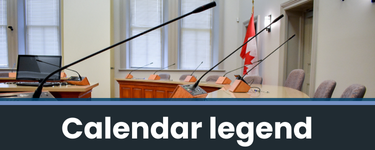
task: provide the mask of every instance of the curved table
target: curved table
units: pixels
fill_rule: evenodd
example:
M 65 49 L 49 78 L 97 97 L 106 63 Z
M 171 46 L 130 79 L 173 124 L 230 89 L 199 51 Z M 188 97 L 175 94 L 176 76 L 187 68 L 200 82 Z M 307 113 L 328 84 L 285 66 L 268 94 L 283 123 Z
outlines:
M 223 88 L 217 91 L 212 92 L 207 95 L 207 98 L 309 98 L 309 96 L 302 92 L 291 88 L 281 86 L 269 85 L 252 85 L 250 90 L 246 93 L 235 93 L 228 91 L 228 90 L 230 86 L 226 84 Z
M 300 91 L 293 89 L 281 86 L 267 85 L 252 85 L 253 88 L 247 93 L 233 93 L 227 90 L 231 86 L 227 85 L 217 84 L 213 82 L 202 82 L 198 85 L 205 90 L 208 94 L 207 98 L 309 98 L 306 94 Z M 170 98 L 172 94 L 178 85 L 195 84 L 192 82 L 175 81 L 161 80 L 150 80 L 128 79 L 116 79 L 119 85 L 120 98 Z M 261 92 L 254 92 L 255 87 L 259 87 L 261 90 Z

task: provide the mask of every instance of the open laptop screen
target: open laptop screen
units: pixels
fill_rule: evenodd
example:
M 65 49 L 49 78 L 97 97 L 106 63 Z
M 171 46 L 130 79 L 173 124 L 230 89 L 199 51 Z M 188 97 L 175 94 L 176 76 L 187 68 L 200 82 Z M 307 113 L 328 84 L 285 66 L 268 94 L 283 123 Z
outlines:
M 17 73 L 16 78 L 19 80 L 38 80 L 38 81 L 42 80 L 51 73 L 61 67 L 61 56 L 57 56 L 37 55 L 18 55 Z M 49 78 L 49 80 L 60 80 L 60 71 Z

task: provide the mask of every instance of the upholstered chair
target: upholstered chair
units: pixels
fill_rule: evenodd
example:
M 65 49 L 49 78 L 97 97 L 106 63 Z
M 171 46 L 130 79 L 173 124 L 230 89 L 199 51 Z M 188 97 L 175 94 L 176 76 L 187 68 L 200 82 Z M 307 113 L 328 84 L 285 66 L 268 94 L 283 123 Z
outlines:
M 262 78 L 261 76 L 245 76 L 244 79 L 248 84 L 262 84 L 263 79 Z
M 331 97 L 336 86 L 336 81 L 332 80 L 326 80 L 322 82 L 317 89 L 314 95 L 314 98 L 331 98 Z
M 366 87 L 363 85 L 357 84 L 353 84 L 351 85 L 347 88 L 346 89 L 341 96 L 341 98 L 363 98 L 365 94 L 366 90 Z
M 292 70 L 288 76 L 286 82 L 285 80 L 284 86 L 287 87 L 295 89 L 301 91 L 302 89 L 303 84 L 305 76 L 304 70 L 300 69 L 296 69 Z

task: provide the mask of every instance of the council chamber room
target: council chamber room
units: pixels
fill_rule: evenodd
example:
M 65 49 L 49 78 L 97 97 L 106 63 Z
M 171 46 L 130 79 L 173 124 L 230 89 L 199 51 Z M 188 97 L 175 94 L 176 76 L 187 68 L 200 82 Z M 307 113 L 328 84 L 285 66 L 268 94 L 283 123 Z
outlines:
M 250 98 L 315 98 L 375 98 L 375 70 L 373 66 L 375 62 L 375 27 L 375 4 L 374 0 L 257 0 L 76 0 L 0 0 L 0 97 L 20 97 L 77 98 Z

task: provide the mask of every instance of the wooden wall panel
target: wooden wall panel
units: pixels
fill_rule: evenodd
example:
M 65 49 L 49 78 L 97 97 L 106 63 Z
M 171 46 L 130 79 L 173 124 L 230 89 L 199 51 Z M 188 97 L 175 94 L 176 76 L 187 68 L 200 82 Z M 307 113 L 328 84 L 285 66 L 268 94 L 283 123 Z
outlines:
M 131 98 L 132 97 L 131 92 L 131 88 L 122 86 L 120 86 L 120 97 L 123 98 Z
M 154 90 L 150 89 L 144 89 L 144 94 L 145 92 L 144 97 L 145 98 L 155 98 L 154 95 Z
M 155 90 L 155 98 L 166 98 L 166 92 L 162 90 Z
M 142 91 L 142 88 L 136 87 L 138 88 L 132 88 L 132 98 L 144 98 L 145 97 Z

